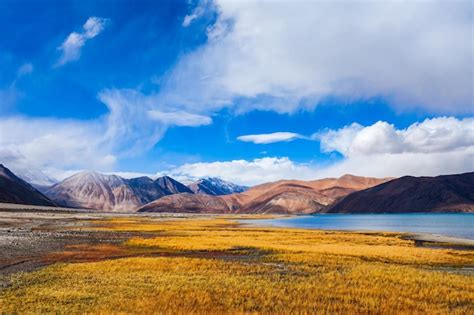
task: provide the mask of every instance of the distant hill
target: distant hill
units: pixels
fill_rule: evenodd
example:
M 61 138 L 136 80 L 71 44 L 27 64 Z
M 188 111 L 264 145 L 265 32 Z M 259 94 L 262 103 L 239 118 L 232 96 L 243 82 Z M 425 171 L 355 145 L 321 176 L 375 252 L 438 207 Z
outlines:
M 474 172 L 456 175 L 448 175 L 433 177 L 417 177 L 407 176 L 392 180 L 374 187 L 351 193 L 323 211 L 330 213 L 393 213 L 416 212 L 474 212 Z
M 0 164 L 0 202 L 9 203 L 33 205 L 44 206 L 56 206 L 56 204 L 32 186 L 25 181 L 21 179 L 14 174 L 7 168 L 4 165 Z
M 192 192 L 196 194 L 213 195 L 226 195 L 235 193 L 239 193 L 243 192 L 248 189 L 247 187 L 238 185 L 215 177 L 207 177 L 198 180 L 188 185 Z
M 183 212 L 206 213 L 212 212 L 217 213 L 253 213 L 262 214 L 269 213 L 292 214 L 306 214 L 319 211 L 331 204 L 338 198 L 357 190 L 373 186 L 389 180 L 346 175 L 339 178 L 333 178 L 311 181 L 285 180 L 259 185 L 251 188 L 242 193 L 219 196 L 211 196 L 182 194 L 166 196 L 142 207 L 137 211 L 144 212 Z

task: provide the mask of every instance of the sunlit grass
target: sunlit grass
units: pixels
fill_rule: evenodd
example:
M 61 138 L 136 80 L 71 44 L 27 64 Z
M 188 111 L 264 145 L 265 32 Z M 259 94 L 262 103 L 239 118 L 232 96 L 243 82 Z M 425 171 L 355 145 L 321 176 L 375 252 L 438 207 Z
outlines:
M 0 294 L 1 310 L 6 313 L 42 312 L 79 313 L 87 312 L 102 313 L 116 312 L 135 313 L 204 313 L 243 312 L 278 313 L 298 312 L 307 313 L 428 313 L 473 314 L 474 277 L 470 275 L 453 273 L 463 267 L 474 265 L 473 251 L 415 248 L 412 241 L 404 240 L 394 233 L 358 233 L 313 231 L 294 229 L 239 227 L 231 218 L 160 220 L 126 218 L 98 222 L 102 230 L 145 232 L 154 232 L 154 237 L 136 237 L 124 243 L 127 253 L 134 251 L 140 254 L 152 249 L 154 253 L 175 253 L 174 257 L 135 257 L 87 263 L 57 264 L 29 274 L 17 275 L 12 286 Z

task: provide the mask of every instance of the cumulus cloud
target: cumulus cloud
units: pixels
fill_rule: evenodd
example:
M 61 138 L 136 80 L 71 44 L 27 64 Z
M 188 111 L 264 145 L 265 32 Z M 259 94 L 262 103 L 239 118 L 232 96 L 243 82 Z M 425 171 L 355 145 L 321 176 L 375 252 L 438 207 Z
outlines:
M 265 134 L 261 134 L 245 135 L 237 137 L 238 140 L 245 142 L 251 142 L 257 144 L 266 144 L 278 142 L 287 142 L 292 141 L 298 139 L 304 138 L 303 136 L 296 133 L 288 132 L 274 132 L 276 133 Z
M 326 152 L 337 151 L 347 157 L 362 155 L 372 155 L 382 153 L 424 153 L 445 152 L 472 147 L 474 147 L 474 118 L 469 118 L 459 119 L 452 117 L 437 117 L 439 118 L 427 119 L 420 123 L 415 123 L 405 129 L 396 129 L 394 125 L 386 122 L 380 121 L 370 126 L 364 127 L 356 123 L 337 130 L 331 130 L 313 136 L 321 140 L 321 148 Z
M 319 178 L 330 176 L 339 176 L 349 173 L 362 176 L 383 177 L 398 177 L 407 175 L 416 176 L 434 176 L 450 174 L 456 174 L 474 171 L 474 147 L 464 148 L 453 151 L 432 153 L 396 153 L 392 154 L 386 153 L 382 153 L 371 155 L 367 155 L 353 156 L 323 169 L 319 169 L 317 173 Z
M 87 41 L 97 36 L 103 31 L 107 24 L 109 20 L 104 18 L 98 17 L 89 17 L 83 26 L 83 31 L 79 33 L 75 32 L 71 32 L 58 49 L 62 54 L 60 58 L 56 64 L 56 66 L 61 66 L 69 62 L 80 59 L 81 49 Z
M 321 147 L 324 152 L 330 152 L 337 151 L 345 157 L 342 161 L 320 170 L 320 176 L 336 176 L 348 173 L 354 173 L 367 176 L 439 175 L 474 171 L 474 118 L 459 119 L 452 117 L 438 117 L 440 118 L 427 119 L 420 123 L 415 123 L 405 129 L 396 129 L 394 125 L 380 121 L 370 126 L 365 127 L 355 123 L 337 130 L 329 130 L 313 136 L 321 141 Z
M 209 27 L 207 44 L 181 59 L 170 75 L 162 91 L 162 96 L 167 102 L 183 104 L 190 107 L 215 108 L 226 106 L 236 106 L 239 111 L 258 109 L 291 112 L 312 107 L 325 96 L 335 96 L 348 100 L 384 96 L 398 109 L 420 107 L 434 113 L 450 113 L 473 112 L 473 49 L 472 45 L 473 19 L 471 1 L 426 1 L 418 2 L 396 1 L 354 1 L 350 2 L 304 1 L 295 3 L 264 1 L 224 1 L 216 0 L 213 7 L 218 15 L 216 23 Z M 194 13 L 188 18 L 188 22 L 194 18 Z

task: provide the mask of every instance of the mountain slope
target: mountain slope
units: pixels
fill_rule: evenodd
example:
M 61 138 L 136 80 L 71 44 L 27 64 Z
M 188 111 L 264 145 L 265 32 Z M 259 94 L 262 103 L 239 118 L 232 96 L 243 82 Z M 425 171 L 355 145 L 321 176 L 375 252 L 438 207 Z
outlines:
M 47 196 L 58 203 L 66 206 L 115 211 L 132 210 L 141 205 L 139 200 L 132 189 L 127 183 L 125 179 L 115 175 L 108 175 L 85 171 L 74 175 L 53 186 L 45 192 Z
M 207 177 L 198 180 L 188 185 L 191 191 L 196 194 L 215 195 L 225 195 L 244 192 L 248 187 L 238 185 L 215 177 Z
M 126 179 L 125 182 L 131 189 L 135 195 L 138 200 L 140 205 L 146 204 L 154 200 L 164 196 L 170 194 L 168 189 L 158 184 L 150 178 L 145 176 L 143 177 L 134 178 L 130 179 Z
M 167 192 L 166 195 L 172 194 L 183 193 L 192 193 L 192 192 L 188 187 L 181 183 L 168 176 L 164 176 L 155 180 L 155 184 L 158 185 Z
M 47 206 L 57 206 L 56 204 L 41 193 L 32 186 L 12 173 L 10 170 L 1 164 L 0 165 L 0 202 L 22 204 L 34 205 Z
M 334 194 L 339 197 L 345 193 L 349 193 L 358 189 L 366 188 L 383 182 L 388 179 L 381 179 L 365 178 L 347 175 L 338 179 L 334 178 L 312 181 L 285 180 L 255 186 L 242 193 L 219 196 L 208 196 L 201 198 L 197 195 L 181 194 L 164 197 L 149 204 L 139 209 L 140 212 L 186 212 L 207 213 L 211 212 L 220 213 L 257 213 L 261 214 L 268 213 L 301 214 L 319 211 L 331 204 L 335 199 Z M 326 195 L 323 191 L 333 189 Z M 334 189 L 338 189 L 335 194 Z
M 224 199 L 214 196 L 201 194 L 183 193 L 175 194 L 163 197 L 141 207 L 137 212 L 159 212 L 192 213 L 230 213 L 231 209 Z
M 414 212 L 474 212 L 474 173 L 464 173 L 466 174 L 440 176 L 434 177 L 415 177 L 407 176 L 392 180 L 386 183 L 367 189 L 350 194 L 341 200 L 337 202 L 324 211 L 330 213 L 391 213 Z

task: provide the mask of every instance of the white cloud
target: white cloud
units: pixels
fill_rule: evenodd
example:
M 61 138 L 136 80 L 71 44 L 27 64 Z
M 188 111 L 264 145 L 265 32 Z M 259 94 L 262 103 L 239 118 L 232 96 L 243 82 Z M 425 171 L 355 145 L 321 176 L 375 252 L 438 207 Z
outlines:
M 238 140 L 245 142 L 251 142 L 257 144 L 266 144 L 278 142 L 285 142 L 292 141 L 298 139 L 304 138 L 303 136 L 296 133 L 288 132 L 274 132 L 276 133 L 265 134 L 261 134 L 245 135 L 237 137 Z
M 67 120 L 15 117 L 0 119 L 0 161 L 8 167 L 11 164 L 20 164 L 16 168 L 27 167 L 43 170 L 50 168 L 59 168 L 66 169 L 80 165 L 92 168 L 112 168 L 116 158 L 108 152 L 106 148 L 102 147 L 100 135 L 102 128 L 96 121 L 86 122 Z
M 89 17 L 83 26 L 83 31 L 80 33 L 72 32 L 58 48 L 62 53 L 62 55 L 58 61 L 55 66 L 61 66 L 69 62 L 80 59 L 81 49 L 87 41 L 95 37 L 103 31 L 107 24 L 109 20 L 104 18 L 96 17 Z
M 237 184 L 246 185 L 253 185 L 265 182 L 274 181 L 282 179 L 313 179 L 316 174 L 311 168 L 303 164 L 297 164 L 286 157 L 276 158 L 278 157 L 264 157 L 266 158 L 255 159 L 250 161 L 244 160 L 238 160 L 211 162 L 188 163 L 165 173 L 180 179 L 192 178 L 211 177 L 218 177 Z
M 471 147 L 452 151 L 431 153 L 380 153 L 372 155 L 366 155 L 354 156 L 347 158 L 340 162 L 318 171 L 318 177 L 339 176 L 349 173 L 362 176 L 385 177 L 398 177 L 407 175 L 416 176 L 434 176 L 452 174 L 456 174 L 474 171 L 474 147 Z
M 151 119 L 155 120 L 167 125 L 186 126 L 195 126 L 208 125 L 212 123 L 212 119 L 210 117 L 202 115 L 189 113 L 183 111 L 165 112 L 158 110 L 150 110 L 148 113 Z
M 420 123 L 415 123 L 405 129 L 396 129 L 393 125 L 386 122 L 380 121 L 370 126 L 364 127 L 356 123 L 337 130 L 330 130 L 320 134 L 316 134 L 315 137 L 320 139 L 322 149 L 326 152 L 337 151 L 347 157 L 362 155 L 372 155 L 380 153 L 422 153 L 445 152 L 472 147 L 474 147 L 474 118 L 469 118 L 459 119 L 452 117 L 437 117 L 439 118 L 427 119 Z
M 190 26 L 193 21 L 201 17 L 212 4 L 210 1 L 204 0 L 199 1 L 199 2 L 197 6 L 195 6 L 192 12 L 184 17 L 182 24 L 183 27 L 187 27 Z
M 429 176 L 434 175 L 460 173 L 474 171 L 474 118 L 457 119 L 452 117 L 440 117 L 413 124 L 405 129 L 397 129 L 391 124 L 380 121 L 370 126 L 364 127 L 356 123 L 337 130 L 331 130 L 315 135 L 321 142 L 322 151 L 328 152 L 337 151 L 345 157 L 342 161 L 320 170 L 320 176 L 337 176 L 347 173 L 352 173 L 367 176 L 383 176 L 424 175 Z
M 189 163 L 170 170 L 165 173 L 180 179 L 196 178 L 208 176 L 216 176 L 239 184 L 252 185 L 283 179 L 296 179 L 309 180 L 327 177 L 338 177 L 348 173 L 362 176 L 385 177 L 397 177 L 406 175 L 421 176 L 433 176 L 474 171 L 474 118 L 457 119 L 452 117 L 440 117 L 413 124 L 405 129 L 397 129 L 392 125 L 385 122 L 378 122 L 370 126 L 365 127 L 355 123 L 338 130 L 329 130 L 314 135 L 312 139 L 321 141 L 322 150 L 327 153 L 337 151 L 344 155 L 342 159 L 325 165 L 296 163 L 287 157 L 269 157 L 251 160 L 238 160 L 211 162 Z
M 21 173 L 28 169 L 42 170 L 46 175 L 56 178 L 63 178 L 64 171 L 87 169 L 91 170 L 110 171 L 115 167 L 117 162 L 120 158 L 137 156 L 154 146 L 162 137 L 169 126 L 178 125 L 196 126 L 212 122 L 209 117 L 188 113 L 184 111 L 167 107 L 170 112 L 163 112 L 155 97 L 144 95 L 134 90 L 111 90 L 100 91 L 98 97 L 108 108 L 108 113 L 102 117 L 90 120 L 15 117 L 0 117 L 0 162 L 17 170 Z M 158 112 L 165 113 L 161 120 L 156 117 L 150 116 L 150 112 L 154 113 Z
M 226 106 L 238 106 L 238 112 L 256 109 L 273 110 L 279 112 L 293 112 L 299 109 L 312 108 L 318 101 L 327 96 L 355 99 L 380 96 L 388 98 L 397 109 L 420 107 L 434 113 L 452 113 L 473 112 L 473 49 L 472 45 L 473 25 L 471 1 L 354 1 L 350 2 L 302 1 L 294 3 L 267 1 L 225 1 L 215 0 L 215 6 L 218 17 L 214 25 L 209 28 L 207 44 L 181 59 L 170 75 L 162 90 L 162 97 L 165 102 L 197 108 L 217 109 Z M 242 100 L 237 104 L 232 100 Z

